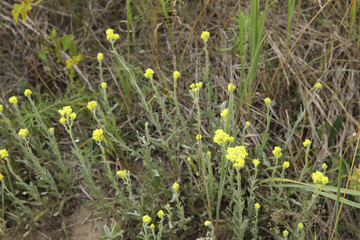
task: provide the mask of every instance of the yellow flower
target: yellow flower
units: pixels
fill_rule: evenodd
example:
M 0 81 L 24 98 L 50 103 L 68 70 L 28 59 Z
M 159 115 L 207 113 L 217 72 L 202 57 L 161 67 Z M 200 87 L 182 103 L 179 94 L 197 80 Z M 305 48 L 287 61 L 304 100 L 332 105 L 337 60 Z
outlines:
M 190 84 L 190 88 L 192 89 L 195 88 L 195 84 Z
M 176 182 L 175 182 L 172 187 L 172 189 L 176 192 L 178 192 L 180 185 Z
M 20 130 L 18 134 L 19 136 L 25 138 L 29 132 L 28 129 L 20 129 Z
M 207 220 L 207 221 L 204 222 L 204 224 L 207 228 L 208 227 L 212 225 L 212 222 Z
M 203 39 L 206 43 L 208 39 L 209 39 L 210 35 L 211 34 L 207 31 L 203 31 L 201 35 L 201 39 Z
M 197 88 L 201 88 L 203 84 L 204 83 L 200 82 L 195 84 Z
M 91 101 L 89 102 L 88 103 L 87 108 L 90 110 L 92 110 L 96 108 L 97 104 L 97 102 L 95 101 Z
M 195 93 L 198 92 L 199 88 L 195 87 L 197 88 L 194 88 L 193 90 Z
M 220 116 L 225 119 L 227 118 L 228 114 L 228 109 L 225 109 L 221 112 Z
M 1 149 L 0 152 L 0 157 L 3 158 L 10 156 L 9 155 L 7 150 L 5 149 Z
M 281 148 L 276 146 L 272 152 L 275 157 L 281 157 L 282 156 L 281 149 Z
M 233 91 L 237 88 L 236 87 L 233 83 L 229 83 L 231 84 L 228 84 L 228 91 Z
M 97 55 L 97 59 L 98 61 L 102 61 L 103 59 L 103 53 L 98 53 Z
M 196 140 L 200 141 L 198 140 L 202 139 L 202 135 L 198 134 L 197 133 Z
M 304 223 L 300 223 L 299 222 L 298 227 L 300 230 L 304 227 L 303 224 Z
M 188 162 L 191 162 L 191 158 L 189 156 L 187 159 Z
M 0 179 L 1 181 L 4 177 L 0 172 Z
M 310 145 L 311 143 L 312 142 L 308 139 L 305 139 L 304 143 L 303 141 L 303 146 L 306 147 Z
M 260 204 L 259 203 L 255 203 L 254 205 L 255 209 L 259 209 L 260 208 Z
M 119 40 L 119 34 L 114 34 L 114 40 L 115 42 L 118 38 Z
M 73 67 L 75 63 L 73 59 L 70 59 L 66 60 L 66 68 L 70 70 L 74 68 Z
M 126 177 L 127 170 L 119 170 L 118 172 L 117 170 L 117 175 L 123 179 Z
M 226 158 L 232 162 L 234 163 L 233 167 L 239 168 L 243 167 L 243 166 L 245 162 L 245 158 L 248 154 L 244 146 L 238 146 L 234 147 L 230 147 L 227 149 Z
M 66 122 L 66 118 L 62 117 L 62 119 L 61 117 L 59 121 L 62 125 L 63 124 Z
M 234 139 L 234 137 L 229 137 L 228 141 L 232 143 L 233 143 Z
M 78 64 L 82 59 L 82 55 L 80 54 L 78 55 L 73 57 L 75 64 Z
M 153 223 L 152 225 L 151 223 L 150 228 L 155 229 L 155 225 Z
M 15 105 L 18 103 L 17 97 L 15 96 L 13 96 L 9 98 L 9 102 Z
M 312 178 L 314 183 L 317 184 L 318 188 L 320 188 L 324 185 L 328 183 L 329 181 L 328 177 L 324 176 L 323 172 L 317 171 L 316 172 L 312 174 Z
M 285 169 L 290 167 L 290 163 L 288 161 L 284 161 L 283 165 L 282 165 L 284 169 Z
M 248 128 L 249 127 L 251 126 L 251 123 L 247 121 L 245 124 Z
M 260 163 L 261 162 L 257 159 L 255 159 L 254 158 L 253 163 L 256 168 Z
M 289 235 L 289 232 L 286 230 L 283 231 L 283 236 L 286 237 Z
M 165 214 L 164 214 L 163 210 L 159 210 L 157 214 L 157 216 L 161 219 L 163 219 Z
M 29 89 L 26 89 L 24 93 L 25 97 L 27 97 L 31 95 L 32 93 L 33 92 Z
M 142 217 L 143 223 L 147 224 L 151 222 L 151 217 L 147 215 L 146 215 Z
M 3 110 L 3 105 L 0 105 L 0 112 L 4 111 Z
M 71 121 L 74 121 L 76 117 L 76 113 L 71 113 L 70 116 L 69 116 Z
M 174 79 L 176 79 L 180 77 L 180 72 L 178 71 L 174 71 L 173 76 Z
M 325 172 L 327 168 L 328 167 L 326 163 L 324 163 L 322 164 L 322 168 Z
M 320 89 L 322 86 L 322 84 L 318 82 L 318 84 L 317 82 L 314 86 L 316 89 Z
M 106 36 L 107 40 L 113 43 L 118 39 L 119 39 L 119 34 L 115 34 L 113 29 L 110 29 L 110 28 L 106 30 Z
M 271 103 L 271 99 L 269 98 L 265 98 L 264 101 L 266 105 L 270 105 Z
M 217 143 L 219 145 L 223 144 L 224 143 L 225 143 L 230 140 L 230 136 L 221 129 L 219 129 L 215 131 L 215 135 L 213 139 L 215 143 Z
M 103 130 L 101 129 L 97 129 L 93 131 L 93 138 L 95 141 L 99 141 L 104 139 L 103 134 Z
M 101 82 L 101 88 L 106 89 L 107 87 L 107 83 L 103 82 L 102 84 Z
M 148 68 L 145 73 L 144 76 L 149 79 L 153 77 L 154 71 L 150 68 Z
M 49 132 L 52 133 L 54 133 L 54 128 L 52 126 L 50 129 L 49 127 Z

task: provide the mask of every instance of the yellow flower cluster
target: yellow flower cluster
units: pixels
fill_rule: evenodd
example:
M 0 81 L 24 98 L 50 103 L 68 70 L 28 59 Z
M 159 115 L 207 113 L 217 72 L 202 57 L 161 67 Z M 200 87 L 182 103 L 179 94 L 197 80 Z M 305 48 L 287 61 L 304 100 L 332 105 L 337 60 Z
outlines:
M 231 84 L 228 84 L 228 91 L 233 91 L 237 88 L 236 87 L 233 83 L 229 83 Z
M 70 106 L 66 106 L 62 109 L 59 109 L 58 112 L 60 113 L 61 117 L 59 121 L 61 124 L 65 124 L 68 119 L 71 119 L 69 120 L 74 121 L 76 117 L 76 113 L 72 112 L 72 108 Z
M 75 63 L 76 65 L 79 64 L 79 63 L 82 59 L 82 55 L 80 54 L 77 56 L 75 56 L 67 60 L 66 61 L 66 65 L 67 69 L 70 69 L 70 71 L 73 67 Z
M 207 220 L 207 221 L 204 222 L 204 224 L 207 228 L 208 227 L 212 225 L 212 222 Z
M 257 159 L 255 159 L 254 158 L 253 163 L 256 168 L 260 163 L 261 162 Z
M 312 142 L 308 139 L 305 139 L 304 143 L 303 141 L 303 146 L 306 147 L 310 145 L 311 143 Z
M 282 156 L 281 149 L 280 147 L 276 146 L 272 152 L 275 157 L 281 157 Z
M 1 181 L 4 177 L 0 172 L 0 179 Z
M 323 163 L 322 165 L 322 169 L 325 171 L 328 167 L 326 163 Z
M 322 84 L 318 82 L 318 84 L 317 82 L 314 86 L 316 89 L 320 89 L 322 86 Z
M 89 102 L 88 103 L 87 108 L 90 110 L 92 110 L 96 108 L 97 106 L 97 102 L 95 101 L 91 101 Z
M 259 203 L 255 203 L 254 205 L 255 209 L 259 209 L 260 208 L 260 204 Z
M 95 141 L 99 141 L 104 139 L 103 132 L 103 130 L 101 129 L 97 129 L 93 131 L 93 137 L 92 137 Z
M 282 165 L 284 169 L 286 169 L 290 167 L 290 163 L 288 161 L 284 161 L 283 165 Z
M 314 183 L 317 184 L 318 188 L 320 188 L 324 185 L 328 183 L 329 181 L 328 177 L 324 176 L 323 172 L 317 171 L 316 172 L 312 174 L 312 178 Z
M 159 210 L 157 214 L 157 216 L 161 219 L 163 219 L 165 214 L 164 214 L 163 210 Z
M 4 111 L 3 110 L 3 105 L 0 105 L 0 112 Z
M 142 217 L 143 223 L 147 224 L 151 222 L 151 217 L 147 215 L 146 215 Z
M 215 131 L 215 135 L 213 139 L 215 143 L 218 143 L 216 144 L 220 145 L 227 142 L 227 141 L 232 142 L 235 140 L 233 139 L 235 138 L 231 137 L 221 129 L 219 129 Z
M 244 146 L 238 146 L 234 147 L 230 147 L 227 149 L 226 158 L 235 164 L 233 166 L 237 168 L 243 167 L 243 166 L 245 162 L 245 158 L 248 154 Z
M 207 31 L 203 31 L 201 35 L 201 39 L 203 39 L 206 43 L 208 39 L 209 39 L 210 35 L 211 34 Z
M 180 72 L 178 71 L 174 71 L 173 76 L 174 79 L 176 79 L 180 77 Z
M 50 133 L 54 133 L 54 128 L 52 127 L 50 127 L 49 130 Z
M 114 43 L 118 38 L 119 40 L 119 34 L 115 34 L 113 29 L 110 28 L 106 30 L 106 36 L 107 40 Z
M 180 191 L 179 190 L 180 185 L 176 182 L 175 182 L 172 187 L 172 189 L 176 192 Z
M 97 59 L 98 61 L 102 61 L 103 59 L 103 53 L 98 53 L 97 55 Z
M 300 223 L 299 222 L 298 227 L 300 230 L 304 227 L 303 224 L 304 223 Z
M 271 103 L 271 99 L 269 98 L 265 98 L 264 101 L 266 105 L 270 105 Z
M 187 162 L 191 162 L 193 160 L 189 157 L 187 157 Z
M 126 177 L 126 173 L 129 171 L 126 170 L 119 170 L 118 172 L 117 170 L 117 175 L 123 179 Z
M 198 92 L 201 88 L 203 84 L 202 82 L 198 82 L 200 83 L 192 84 L 191 83 L 190 87 L 194 92 Z
M 103 82 L 101 84 L 101 88 L 106 89 L 107 87 L 107 83 Z
M 151 224 L 150 227 L 151 229 L 155 229 L 155 225 L 153 224 Z
M 286 230 L 283 231 L 283 236 L 286 237 L 289 235 L 289 232 Z
M 198 141 L 202 139 L 202 135 L 198 134 L 197 133 L 196 140 L 198 140 Z
M 18 100 L 16 96 L 13 96 L 9 98 L 9 102 L 15 105 L 18 103 Z
M 144 76 L 149 79 L 153 77 L 154 71 L 150 68 L 149 68 L 145 70 L 147 71 L 144 73 Z
M 20 129 L 20 130 L 18 134 L 19 136 L 25 138 L 29 132 L 28 129 Z
M 248 128 L 249 127 L 251 126 L 251 123 L 247 121 L 245 124 Z
M 228 114 L 228 109 L 225 109 L 221 112 L 220 116 L 225 119 L 227 118 Z
M 25 97 L 27 97 L 31 95 L 32 93 L 33 92 L 29 89 L 26 89 L 24 92 Z
M 0 157 L 3 158 L 10 156 L 9 155 L 7 150 L 5 149 L 1 149 L 0 152 Z

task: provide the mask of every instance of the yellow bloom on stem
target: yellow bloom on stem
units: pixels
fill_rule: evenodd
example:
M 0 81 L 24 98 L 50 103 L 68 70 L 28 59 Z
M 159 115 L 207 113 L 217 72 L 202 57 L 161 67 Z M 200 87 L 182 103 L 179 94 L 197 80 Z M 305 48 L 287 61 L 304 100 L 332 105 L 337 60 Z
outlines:
M 62 119 L 61 117 L 59 121 L 61 124 L 65 124 L 66 122 L 66 118 L 62 117 Z
M 52 127 L 50 127 L 49 130 L 50 133 L 54 133 L 54 128 Z
M 71 121 L 74 121 L 77 115 L 75 114 L 77 113 L 71 113 L 70 116 L 69 116 Z
M 260 208 L 260 204 L 259 203 L 255 203 L 254 206 L 255 209 L 259 209 Z
M 284 161 L 283 165 L 282 165 L 284 169 L 285 169 L 290 167 L 290 163 L 288 161 Z
M 304 225 L 303 227 L 303 223 L 299 223 L 298 226 L 298 227 L 300 230 L 303 229 Z
M 249 127 L 251 126 L 251 123 L 247 121 L 245 124 L 248 128 Z
M 203 39 L 206 43 L 208 39 L 209 39 L 210 35 L 211 34 L 207 31 L 203 31 L 201 35 L 201 39 Z
M 19 136 L 25 138 L 29 132 L 28 129 L 20 129 L 20 130 L 18 134 Z
M 27 97 L 31 95 L 32 93 L 33 92 L 29 89 L 26 89 L 24 93 L 25 97 Z
M 103 82 L 102 84 L 101 82 L 101 88 L 106 89 L 107 87 L 107 83 Z
M 180 72 L 178 71 L 174 71 L 173 76 L 174 79 L 176 79 L 180 77 Z
M 164 214 L 163 210 L 159 210 L 157 214 L 157 216 L 161 219 L 163 219 L 165 214 Z
M 180 185 L 176 182 L 175 182 L 172 187 L 172 189 L 176 192 L 180 191 L 179 190 Z
M 9 98 L 9 102 L 15 105 L 18 103 L 18 100 L 16 96 L 13 96 Z
M 142 217 L 143 223 L 147 224 L 151 222 L 151 217 L 147 215 L 146 215 Z
M 149 68 L 145 70 L 147 71 L 144 73 L 144 76 L 149 79 L 153 77 L 154 71 L 150 68 Z
M 253 163 L 256 168 L 260 163 L 261 162 L 257 159 L 255 159 L 254 158 Z
M 0 172 L 0 179 L 1 181 L 4 177 Z
M 228 141 L 230 141 L 230 136 L 221 129 L 219 129 L 215 131 L 215 135 L 213 139 L 215 143 L 218 143 L 216 144 L 220 145 L 227 142 Z
M 204 224 L 207 228 L 208 227 L 212 225 L 212 222 L 207 220 L 207 221 L 204 222 Z
M 189 156 L 187 159 L 188 162 L 191 162 L 191 158 Z
M 151 223 L 150 228 L 155 229 L 155 225 L 153 223 L 152 225 Z
M 289 232 L 286 230 L 283 231 L 283 236 L 286 237 L 289 235 Z
M 318 82 L 318 84 L 317 82 L 314 86 L 316 89 L 320 89 L 322 86 L 322 84 Z
M 312 174 L 312 178 L 314 183 L 317 184 L 318 188 L 320 188 L 324 185 L 328 183 L 329 181 L 328 177 L 324 176 L 323 172 L 317 171 L 316 172 Z
M 197 88 L 201 88 L 203 84 L 204 83 L 200 82 L 195 84 Z
M 0 152 L 0 157 L 3 158 L 10 156 L 9 155 L 7 150 L 5 149 L 1 149 Z
M 97 55 L 97 59 L 98 61 L 102 61 L 103 59 L 103 53 L 98 53 Z
M 269 98 L 265 98 L 264 101 L 266 105 L 270 105 L 271 103 L 271 99 Z
M 3 105 L 0 105 L 0 112 L 3 112 Z
M 195 84 L 190 84 L 190 88 L 192 89 L 195 88 Z
M 328 167 L 326 163 L 324 163 L 322 164 L 322 168 L 325 172 L 327 168 Z
M 236 168 L 242 168 L 245 162 L 245 158 L 248 154 L 244 146 L 237 146 L 235 147 L 230 147 L 227 149 L 226 156 L 227 159 L 234 163 L 233 166 Z
M 97 104 L 97 102 L 95 101 L 91 101 L 89 102 L 88 103 L 87 108 L 90 110 L 92 110 L 96 108 Z
M 228 109 L 225 109 L 221 112 L 220 116 L 225 119 L 227 118 L 228 114 Z
M 119 170 L 118 172 L 117 170 L 117 175 L 123 179 L 126 177 L 127 170 Z
M 280 147 L 276 146 L 272 152 L 275 157 L 281 157 L 282 156 L 281 149 Z
M 202 135 L 198 134 L 197 133 L 196 140 L 200 141 L 198 140 L 202 139 Z
M 93 137 L 92 137 L 95 141 L 99 141 L 104 139 L 103 132 L 103 130 L 101 129 L 97 129 L 93 131 Z
M 305 139 L 304 143 L 303 141 L 303 146 L 306 147 L 310 145 L 311 145 L 311 141 L 309 139 Z
M 231 84 L 228 84 L 228 91 L 230 91 L 230 92 L 235 90 L 236 88 L 236 87 L 233 83 L 229 83 Z

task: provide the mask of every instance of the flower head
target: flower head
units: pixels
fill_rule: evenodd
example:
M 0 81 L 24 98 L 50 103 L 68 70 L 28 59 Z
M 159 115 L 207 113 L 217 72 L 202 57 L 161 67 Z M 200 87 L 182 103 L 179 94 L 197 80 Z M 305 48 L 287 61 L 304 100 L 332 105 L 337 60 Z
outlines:
M 118 39 L 119 39 L 119 34 L 115 34 L 113 29 L 110 29 L 110 28 L 106 30 L 106 36 L 107 40 L 113 43 Z
M 229 83 L 228 86 L 228 91 L 230 91 L 230 92 L 235 90 L 236 88 L 236 87 L 233 83 Z
M 269 98 L 265 98 L 264 101 L 266 105 L 270 105 L 271 103 L 271 99 Z
M 76 117 L 76 113 L 71 113 L 70 116 L 69 116 L 71 121 L 74 121 Z
M 325 172 L 328 167 L 326 163 L 324 163 L 322 164 L 322 168 Z
M 281 157 L 282 156 L 281 149 L 280 147 L 276 146 L 272 152 L 275 157 Z
M 190 88 L 193 89 L 195 88 L 195 84 L 193 82 L 191 85 L 190 83 Z
M 145 70 L 147 71 L 144 73 L 144 76 L 149 79 L 153 77 L 154 71 L 150 68 L 149 68 Z
M 61 117 L 59 121 L 61 124 L 65 124 L 66 122 L 66 118 L 62 117 L 62 119 Z
M 299 223 L 298 226 L 298 227 L 300 230 L 303 229 L 304 225 L 303 227 L 303 223 Z
M 259 209 L 260 208 L 260 204 L 259 203 L 255 203 L 254 206 L 255 209 Z
M 151 223 L 150 228 L 155 229 L 155 225 L 153 223 L 152 225 Z
M 329 181 L 328 177 L 324 176 L 323 172 L 317 171 L 316 172 L 312 174 L 312 178 L 314 183 L 317 184 L 318 188 L 320 188 L 324 185 L 328 183 Z
M 20 130 L 18 134 L 19 136 L 25 138 L 29 132 L 28 129 L 20 129 Z
M 54 133 L 54 128 L 52 127 L 50 127 L 49 130 L 50 133 Z
M 92 137 L 95 141 L 99 141 L 104 139 L 103 132 L 103 130 L 101 129 L 97 129 L 93 131 L 93 137 Z
M 290 167 L 290 163 L 288 161 L 284 161 L 283 165 L 282 165 L 284 169 L 285 169 Z
M 180 191 L 179 190 L 180 185 L 176 182 L 175 182 L 172 187 L 172 189 L 176 192 Z
M 286 237 L 289 235 L 289 232 L 286 230 L 283 231 L 283 236 Z
M 3 112 L 3 105 L 0 105 L 0 112 Z
M 208 227 L 212 225 L 212 222 L 207 220 L 207 221 L 204 222 L 204 224 L 207 228 Z
M 205 40 L 203 41 L 206 42 L 207 42 L 208 38 L 209 40 L 210 34 L 208 31 L 203 31 L 201 35 L 201 39 Z
M 220 145 L 227 142 L 228 141 L 230 141 L 230 136 L 221 129 L 219 129 L 215 131 L 215 135 L 213 139 L 215 143 L 218 143 L 216 144 Z
M 191 162 L 192 159 L 189 157 L 187 157 L 187 162 Z
M 318 84 L 317 82 L 314 86 L 316 89 L 320 89 L 322 86 L 322 84 L 318 82 Z
M 227 118 L 228 114 L 228 109 L 225 109 L 221 112 L 220 116 L 225 119 Z
M 1 149 L 0 152 L 0 158 L 4 158 L 9 156 L 8 151 L 5 149 Z
M 147 224 L 151 222 L 151 217 L 147 215 L 146 215 L 142 217 L 143 223 Z
M 202 139 L 202 135 L 201 134 L 197 134 L 196 139 L 197 141 L 198 139 L 198 141 Z
M 310 145 L 311 145 L 311 141 L 309 139 L 305 139 L 304 143 L 303 141 L 303 146 L 306 147 Z
M 159 210 L 157 214 L 157 216 L 161 219 L 165 218 L 164 217 L 164 215 L 165 215 L 163 210 Z
M 248 127 L 252 126 L 250 125 L 252 124 L 248 121 L 244 124 Z
M 59 121 L 61 124 L 65 124 L 68 118 L 69 119 L 72 121 L 75 120 L 76 116 L 76 114 L 72 112 L 72 108 L 70 106 L 66 106 L 62 109 L 59 109 L 58 112 L 60 113 L 61 117 Z
M 1 181 L 4 177 L 0 172 L 0 179 Z
M 197 88 L 201 88 L 203 84 L 204 83 L 200 82 L 195 84 Z
M 29 89 L 26 89 L 24 93 L 25 97 L 27 97 L 31 95 L 32 93 L 33 92 Z
M 97 102 L 95 101 L 91 101 L 89 102 L 88 103 L 87 108 L 90 110 L 92 110 L 96 108 L 97 104 Z
M 180 77 L 180 72 L 178 71 L 174 71 L 173 76 L 174 79 L 176 79 Z
M 98 53 L 97 55 L 97 59 L 98 61 L 102 61 L 103 59 L 103 53 Z
M 261 162 L 257 159 L 255 159 L 254 158 L 253 163 L 256 168 L 260 163 Z
M 126 177 L 126 173 L 129 171 L 126 170 L 119 170 L 118 172 L 117 170 L 117 175 L 123 179 Z
M 107 83 L 103 82 L 101 84 L 101 88 L 106 89 L 107 87 Z
M 9 98 L 9 102 L 15 105 L 18 103 L 18 100 L 16 96 L 13 96 Z
M 229 147 L 227 150 L 226 154 L 226 158 L 232 162 L 233 162 L 233 167 L 238 168 L 242 168 L 245 163 L 245 158 L 248 154 L 244 146 L 238 146 L 234 147 Z

